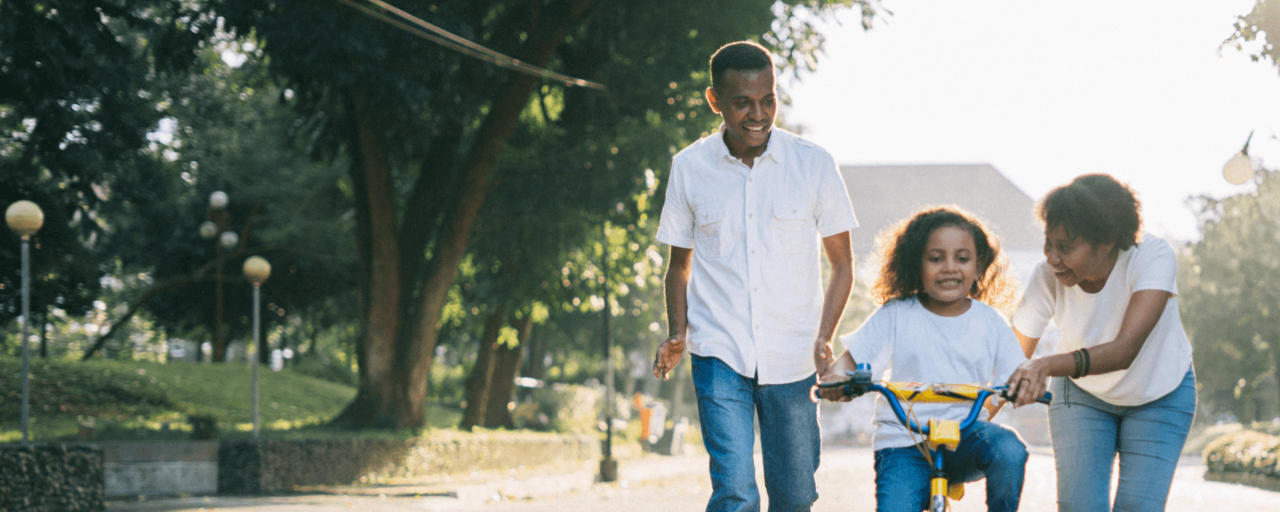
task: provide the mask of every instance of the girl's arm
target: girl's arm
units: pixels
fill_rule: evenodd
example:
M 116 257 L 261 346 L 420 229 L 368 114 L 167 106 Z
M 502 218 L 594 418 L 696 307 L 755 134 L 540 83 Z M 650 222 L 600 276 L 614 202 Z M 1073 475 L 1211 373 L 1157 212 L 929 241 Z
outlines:
M 1126 369 L 1131 365 L 1165 309 L 1172 294 L 1163 290 L 1140 290 L 1132 294 L 1124 314 L 1119 332 L 1114 340 L 1087 349 L 1089 354 L 1089 374 L 1100 374 Z M 1016 391 L 1015 408 L 1032 403 L 1047 390 L 1046 379 L 1051 376 L 1072 376 L 1076 370 L 1075 359 L 1071 352 L 1033 359 L 1022 364 L 1011 376 L 1008 385 Z M 1034 352 L 1034 343 L 1029 344 L 1025 340 L 1038 343 L 1038 339 L 1029 338 L 1014 330 L 1026 352 L 1028 345 Z

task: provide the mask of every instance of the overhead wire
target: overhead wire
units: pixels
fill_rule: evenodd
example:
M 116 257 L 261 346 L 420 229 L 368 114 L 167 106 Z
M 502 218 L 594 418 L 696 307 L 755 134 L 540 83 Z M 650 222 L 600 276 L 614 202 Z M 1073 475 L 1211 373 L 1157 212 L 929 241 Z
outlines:
M 409 24 L 351 0 L 338 0 L 341 2 L 396 27 L 445 47 L 472 57 L 509 69 L 526 74 L 559 81 L 567 86 L 585 87 L 604 91 L 606 87 L 602 84 L 568 76 L 539 67 L 490 49 L 441 28 L 381 0 L 365 0 L 393 14 L 414 25 Z

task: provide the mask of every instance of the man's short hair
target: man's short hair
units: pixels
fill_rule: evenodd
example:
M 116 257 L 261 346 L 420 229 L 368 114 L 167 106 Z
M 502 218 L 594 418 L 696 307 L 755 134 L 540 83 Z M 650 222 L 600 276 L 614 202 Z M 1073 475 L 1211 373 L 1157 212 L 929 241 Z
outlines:
M 757 43 L 749 41 L 739 41 L 724 45 L 713 54 L 710 60 L 713 89 L 718 80 L 729 70 L 754 70 L 767 69 L 772 72 L 773 62 L 769 53 L 765 48 Z

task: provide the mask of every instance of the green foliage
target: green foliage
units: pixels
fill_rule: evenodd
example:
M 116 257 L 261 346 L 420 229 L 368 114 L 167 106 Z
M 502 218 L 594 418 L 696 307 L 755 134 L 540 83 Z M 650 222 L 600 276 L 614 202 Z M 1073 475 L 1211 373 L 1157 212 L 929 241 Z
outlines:
M 1204 458 L 1210 472 L 1231 472 L 1248 473 L 1280 479 L 1280 436 L 1254 431 L 1243 431 L 1237 433 L 1224 435 L 1209 444 L 1204 450 Z
M 1224 41 L 1223 46 L 1232 46 L 1239 50 L 1244 50 L 1245 44 L 1258 42 L 1249 49 L 1254 52 L 1250 57 L 1256 62 L 1265 59 L 1270 60 L 1273 65 L 1280 65 L 1280 59 L 1277 59 L 1277 49 L 1280 45 L 1280 2 L 1263 0 L 1258 0 L 1250 13 L 1239 17 L 1234 25 L 1234 32 Z
M 1280 355 L 1280 311 L 1276 305 L 1280 303 L 1280 176 L 1271 171 L 1262 171 L 1256 182 L 1256 190 L 1220 199 L 1201 197 L 1197 201 L 1203 238 L 1185 251 L 1179 264 L 1180 309 L 1183 321 L 1194 348 L 1200 410 L 1211 419 L 1228 413 L 1245 421 L 1252 419 L 1253 411 L 1245 411 L 1245 399 L 1263 376 L 1271 375 L 1273 381 Z M 1274 385 L 1260 389 L 1272 396 L 1257 399 L 1275 401 L 1280 398 Z
M 247 364 L 223 365 L 180 363 L 166 364 L 102 360 L 80 362 L 35 360 L 31 365 L 31 411 L 33 440 L 42 441 L 75 439 L 79 424 L 93 424 L 96 439 L 110 438 L 131 439 L 156 437 L 187 438 L 191 434 L 190 416 L 215 417 L 224 436 L 240 436 L 250 429 L 252 420 L 251 368 Z M 290 371 L 276 372 L 262 368 L 260 372 L 261 424 L 267 431 L 286 430 L 322 423 L 336 414 L 354 395 L 354 388 L 301 376 Z M 0 357 L 0 396 L 8 406 L 0 409 L 0 442 L 20 439 L 21 360 L 13 357 Z M 164 422 L 169 424 L 169 432 L 162 431 Z
M 137 152 L 146 145 L 145 134 L 154 129 L 161 116 L 158 98 L 150 93 L 149 82 L 170 72 L 182 72 L 191 63 L 197 42 L 213 31 L 213 20 L 192 9 L 199 4 L 158 0 L 7 0 L 0 3 L 0 137 L 0 208 L 18 199 L 31 199 L 43 209 L 46 221 L 33 243 L 33 315 L 54 307 L 78 314 L 90 309 L 102 271 L 97 266 L 109 260 L 94 250 L 105 229 L 98 208 L 113 195 L 129 195 L 129 188 L 115 186 L 121 176 L 149 173 L 150 163 Z M 0 236 L 0 325 L 19 315 L 19 255 L 14 237 Z

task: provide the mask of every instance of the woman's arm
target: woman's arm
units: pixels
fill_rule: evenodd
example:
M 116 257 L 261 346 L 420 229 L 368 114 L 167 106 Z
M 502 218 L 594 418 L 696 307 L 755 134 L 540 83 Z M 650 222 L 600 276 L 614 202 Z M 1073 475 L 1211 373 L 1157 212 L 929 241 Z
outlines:
M 1132 294 L 1124 314 L 1119 332 L 1114 340 L 1087 349 L 1089 354 L 1089 365 L 1088 374 L 1098 374 L 1127 369 L 1132 363 L 1161 316 L 1172 294 L 1162 290 L 1140 290 Z M 1048 389 L 1046 379 L 1051 376 L 1071 376 L 1077 371 L 1073 354 L 1067 353 L 1032 359 L 1021 365 L 1011 376 L 1008 385 L 1017 393 L 1013 406 L 1018 407 L 1032 403 Z M 1015 329 L 1015 333 L 1023 345 L 1024 352 L 1033 352 L 1038 339 L 1026 337 Z

